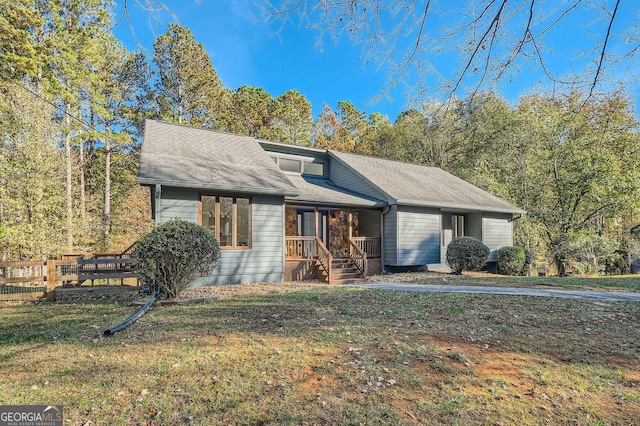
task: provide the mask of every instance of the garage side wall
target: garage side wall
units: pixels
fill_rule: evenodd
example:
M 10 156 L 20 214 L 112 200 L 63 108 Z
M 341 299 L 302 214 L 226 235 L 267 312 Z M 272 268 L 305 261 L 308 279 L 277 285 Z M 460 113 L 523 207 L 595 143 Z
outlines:
M 440 242 L 442 225 L 441 221 L 442 217 L 439 209 L 430 209 L 414 207 L 400 206 L 397 211 L 397 257 L 395 265 L 390 266 L 413 266 L 424 265 L 440 262 Z
M 512 216 L 511 214 L 489 213 L 484 213 L 482 223 L 482 232 L 484 244 L 488 246 L 491 251 L 488 261 L 493 262 L 497 261 L 497 252 L 501 247 L 513 245 L 513 231 Z

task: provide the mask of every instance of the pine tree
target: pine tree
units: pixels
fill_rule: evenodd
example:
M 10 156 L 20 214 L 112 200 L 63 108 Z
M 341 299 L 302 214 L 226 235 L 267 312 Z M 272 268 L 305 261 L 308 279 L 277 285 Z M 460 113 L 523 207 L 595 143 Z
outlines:
M 195 40 L 189 29 L 175 24 L 170 24 L 166 33 L 158 37 L 154 44 L 155 55 L 153 60 L 157 68 L 158 80 L 156 87 L 156 114 L 161 120 L 182 124 L 219 129 L 227 126 L 227 118 L 224 111 L 226 92 L 222 85 L 203 45 Z

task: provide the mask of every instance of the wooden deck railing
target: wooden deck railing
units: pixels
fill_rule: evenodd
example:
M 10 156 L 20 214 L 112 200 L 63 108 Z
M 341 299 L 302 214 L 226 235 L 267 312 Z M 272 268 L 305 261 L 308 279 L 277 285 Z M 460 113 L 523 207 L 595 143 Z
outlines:
M 285 239 L 285 254 L 286 258 L 295 259 L 306 259 L 316 257 L 316 237 L 310 236 L 287 236 Z
M 0 262 L 0 300 L 40 297 L 45 292 L 48 300 L 54 300 L 56 283 L 70 283 L 75 282 L 79 285 L 86 281 L 90 280 L 93 284 L 94 280 L 103 280 L 120 279 L 121 283 L 126 279 L 132 278 L 139 279 L 136 268 L 137 258 L 94 258 L 86 259 L 80 255 L 66 256 L 61 260 L 53 260 L 9 262 Z M 27 296 L 16 296 L 26 294 Z
M 351 237 L 350 242 L 358 247 L 362 252 L 366 253 L 368 258 L 381 258 L 381 238 L 361 237 Z
M 319 265 L 325 272 L 329 280 L 331 279 L 331 268 L 333 256 L 332 255 L 324 244 L 319 238 L 312 236 L 287 236 L 285 239 L 285 255 L 287 259 L 313 259 L 317 261 Z
M 333 258 L 331 253 L 320 239 L 316 237 L 315 239 L 316 243 L 316 256 L 320 265 L 325 271 L 327 275 L 327 282 L 331 283 L 332 279 L 332 262 Z
M 367 274 L 367 253 L 360 249 L 360 247 L 351 239 L 349 239 L 349 257 L 356 266 L 360 271 L 365 278 Z

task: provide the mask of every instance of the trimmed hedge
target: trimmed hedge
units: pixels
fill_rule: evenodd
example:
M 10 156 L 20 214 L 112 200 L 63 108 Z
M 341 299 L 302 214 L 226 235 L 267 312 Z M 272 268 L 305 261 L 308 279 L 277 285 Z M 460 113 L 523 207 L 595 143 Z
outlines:
M 508 275 L 512 276 L 521 275 L 525 267 L 527 258 L 525 251 L 522 248 L 514 246 L 506 246 L 499 249 L 497 258 L 498 262 L 498 272 L 503 275 Z
M 210 274 L 220 255 L 220 250 L 218 242 L 209 231 L 196 224 L 178 219 L 174 219 L 159 226 L 143 237 L 137 245 L 135 252 L 143 282 L 151 286 L 154 290 L 161 289 L 165 294 L 167 298 L 174 298 L 194 280 L 203 276 Z
M 453 274 L 461 274 L 463 270 L 479 270 L 484 266 L 489 256 L 490 252 L 489 248 L 480 240 L 470 237 L 459 237 L 452 240 L 450 244 L 447 246 L 446 257 L 447 262 L 451 269 Z

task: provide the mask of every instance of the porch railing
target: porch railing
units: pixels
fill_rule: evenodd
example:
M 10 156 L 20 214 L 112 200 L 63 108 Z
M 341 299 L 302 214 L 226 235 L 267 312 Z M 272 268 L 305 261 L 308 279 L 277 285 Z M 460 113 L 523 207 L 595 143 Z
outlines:
M 356 243 L 351 239 L 349 239 L 349 257 L 356 266 L 360 271 L 365 278 L 367 274 L 367 253 L 360 249 Z
M 302 237 L 304 236 L 287 236 L 285 239 L 285 254 L 286 258 L 299 259 L 306 259 L 315 257 L 316 250 L 316 237 L 312 236 Z
M 316 243 L 316 254 L 315 254 L 320 265 L 325 271 L 327 276 L 327 282 L 330 283 L 332 282 L 332 262 L 333 258 L 331 253 L 320 239 L 316 237 L 315 239 Z
M 360 250 L 366 254 L 368 259 L 375 258 L 381 258 L 381 238 L 361 237 L 351 237 L 350 241 L 353 245 L 357 246 Z
M 318 261 L 319 265 L 325 272 L 329 281 L 331 278 L 331 268 L 333 256 L 332 255 L 324 244 L 319 238 L 312 236 L 287 236 L 285 239 L 285 255 L 287 259 L 313 259 Z

